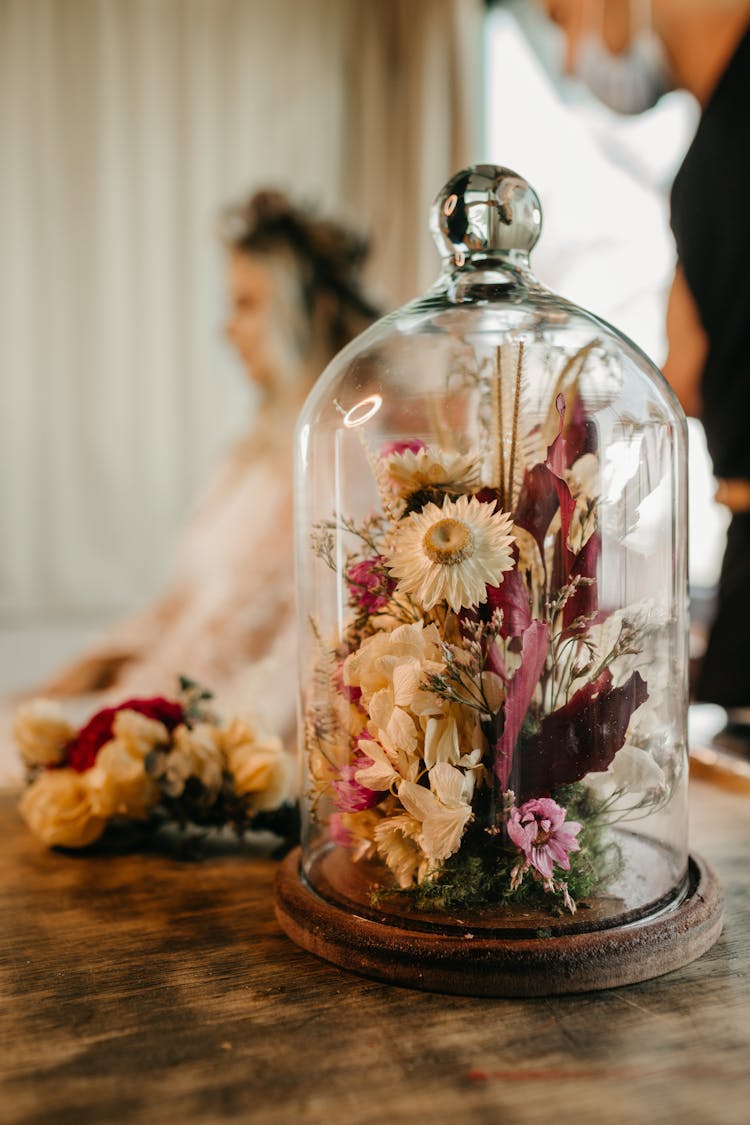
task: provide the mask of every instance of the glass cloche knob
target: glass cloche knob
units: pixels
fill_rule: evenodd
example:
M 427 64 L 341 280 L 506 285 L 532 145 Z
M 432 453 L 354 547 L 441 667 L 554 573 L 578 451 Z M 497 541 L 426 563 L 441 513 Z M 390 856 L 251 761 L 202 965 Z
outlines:
M 463 170 L 454 176 L 437 195 L 432 209 L 431 228 L 440 256 L 451 259 L 460 268 L 470 259 L 489 257 L 496 253 L 507 255 L 514 252 L 526 258 L 539 238 L 542 222 L 541 206 L 537 194 L 525 179 L 506 167 L 482 163 Z

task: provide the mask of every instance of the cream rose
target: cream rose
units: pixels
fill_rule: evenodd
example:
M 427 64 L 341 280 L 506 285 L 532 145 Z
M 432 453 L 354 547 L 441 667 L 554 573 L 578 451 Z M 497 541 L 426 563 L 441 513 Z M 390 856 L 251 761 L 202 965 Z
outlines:
M 173 733 L 173 750 L 168 754 L 165 776 L 177 796 L 181 793 L 186 782 L 192 777 L 200 781 L 206 790 L 216 793 L 220 790 L 223 778 L 224 760 L 220 744 L 219 732 L 208 723 L 201 723 L 190 729 L 184 725 L 178 726 Z
M 92 805 L 96 814 L 108 818 L 116 816 L 145 820 L 159 799 L 159 790 L 152 778 L 146 773 L 142 758 L 137 751 L 133 753 L 128 742 L 116 738 L 105 744 L 99 752 L 95 766 L 85 773 L 91 793 Z
M 78 848 L 91 844 L 101 836 L 106 826 L 106 818 L 96 813 L 92 803 L 92 796 L 86 776 L 70 769 L 44 771 L 27 789 L 20 800 L 20 811 L 29 828 L 45 845 Z
M 28 765 L 53 765 L 63 761 L 65 747 L 77 733 L 66 718 L 62 708 L 58 703 L 47 699 L 37 699 L 21 706 L 14 717 L 13 732 L 23 760 Z
M 278 737 L 256 733 L 250 726 L 236 719 L 222 734 L 222 743 L 232 777 L 235 791 L 238 795 L 247 798 L 253 812 L 272 810 L 280 806 L 289 793 L 290 783 L 289 760 Z
M 152 750 L 158 745 L 166 745 L 170 742 L 169 732 L 163 723 L 131 710 L 126 709 L 116 712 L 113 723 L 113 735 L 125 748 L 132 755 L 142 760 Z

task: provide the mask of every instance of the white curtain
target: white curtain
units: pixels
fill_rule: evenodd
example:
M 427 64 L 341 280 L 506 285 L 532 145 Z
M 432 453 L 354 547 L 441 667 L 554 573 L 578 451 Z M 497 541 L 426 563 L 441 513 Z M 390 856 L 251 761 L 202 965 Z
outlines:
M 214 232 L 220 205 L 262 184 L 278 184 L 334 213 L 347 213 L 383 240 L 374 275 L 381 291 L 407 297 L 436 270 L 422 249 L 426 203 L 445 177 L 471 155 L 465 138 L 472 121 L 466 89 L 478 78 L 478 63 L 467 47 L 478 24 L 478 0 L 99 0 L 0 0 L 0 552 L 0 624 L 74 614 L 109 614 L 149 597 L 164 579 L 176 531 L 219 448 L 247 424 L 251 403 L 240 372 L 219 335 L 223 315 L 222 258 Z
M 348 152 L 353 158 L 346 161 L 347 194 L 367 218 L 374 234 L 374 266 L 376 275 L 399 303 L 416 295 L 436 278 L 439 264 L 427 222 L 432 199 L 451 174 L 480 159 L 482 106 L 482 0 L 366 0 L 353 6 L 354 76 L 349 87 Z

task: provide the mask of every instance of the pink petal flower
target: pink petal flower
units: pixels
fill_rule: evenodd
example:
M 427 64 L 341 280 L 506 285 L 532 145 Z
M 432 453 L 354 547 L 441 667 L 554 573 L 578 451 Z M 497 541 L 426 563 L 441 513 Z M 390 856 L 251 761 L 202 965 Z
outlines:
M 422 449 L 426 448 L 426 444 L 417 438 L 386 443 L 380 450 L 380 457 L 385 458 L 394 454 L 400 454 L 409 451 L 417 453 Z
M 338 779 L 333 783 L 336 805 L 341 812 L 359 812 L 371 808 L 384 798 L 385 793 L 369 789 L 356 780 L 356 775 L 358 771 L 374 764 L 372 759 L 359 751 L 355 754 L 353 763 L 340 768 Z
M 397 584 L 387 571 L 385 561 L 379 555 L 350 565 L 346 572 L 350 598 L 354 605 L 369 614 L 376 612 L 387 605 Z
M 357 705 L 362 695 L 361 687 L 345 684 L 343 676 L 343 661 L 337 664 L 334 674 L 334 681 L 337 691 L 350 702 Z
M 525 868 L 532 867 L 548 883 L 552 880 L 554 864 L 565 870 L 570 870 L 569 853 L 581 849 L 577 837 L 582 827 L 579 822 L 566 822 L 566 810 L 550 798 L 536 798 L 528 801 L 519 808 L 515 807 L 511 809 L 506 828 L 510 839 L 525 854 Z
M 353 839 L 351 834 L 348 829 L 344 826 L 340 813 L 333 813 L 329 820 L 329 836 L 332 842 L 341 846 L 348 848 L 351 844 Z

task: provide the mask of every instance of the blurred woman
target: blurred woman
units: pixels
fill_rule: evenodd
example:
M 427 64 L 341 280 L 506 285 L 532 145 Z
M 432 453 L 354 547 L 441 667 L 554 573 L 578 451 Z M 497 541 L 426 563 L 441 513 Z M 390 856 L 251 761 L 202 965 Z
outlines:
M 80 695 L 116 688 L 117 695 L 175 690 L 178 675 L 184 674 L 213 690 L 227 705 L 251 707 L 289 741 L 294 728 L 296 651 L 293 575 L 293 523 L 292 438 L 296 415 L 313 383 L 335 353 L 377 317 L 376 311 L 363 292 L 362 271 L 367 252 L 366 242 L 339 224 L 308 215 L 277 192 L 263 191 L 228 213 L 224 224 L 230 313 L 226 333 L 260 395 L 260 405 L 246 436 L 229 451 L 197 507 L 180 546 L 173 582 L 162 598 L 144 613 L 116 625 L 98 644 L 42 688 L 45 694 Z

